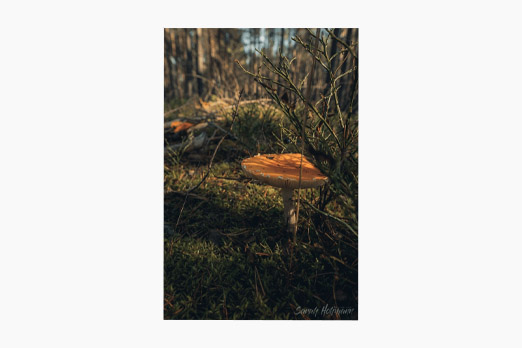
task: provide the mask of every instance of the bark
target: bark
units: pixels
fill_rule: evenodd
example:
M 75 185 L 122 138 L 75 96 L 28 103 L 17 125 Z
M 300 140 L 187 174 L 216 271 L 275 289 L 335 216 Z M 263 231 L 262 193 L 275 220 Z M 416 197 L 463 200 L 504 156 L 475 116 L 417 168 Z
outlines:
M 357 91 L 358 69 L 356 69 L 355 72 L 349 74 L 345 77 L 344 90 L 341 95 L 343 101 L 341 105 L 343 111 L 348 111 L 352 98 Z M 358 41 L 358 29 L 348 29 L 348 32 L 344 40 L 350 45 L 357 41 Z M 349 54 L 348 62 L 345 69 L 352 69 L 356 65 L 358 60 L 351 54 Z M 355 104 L 352 112 L 356 112 L 357 108 L 357 104 Z M 355 49 L 357 51 L 358 44 Z M 358 55 L 358 51 L 354 52 Z M 356 102 L 358 98 L 355 98 L 355 102 Z
M 178 98 L 183 99 L 185 94 L 183 86 L 181 83 L 183 72 L 181 62 L 181 44 L 180 31 L 171 30 L 169 30 L 170 34 L 170 41 L 172 45 L 172 50 L 175 61 L 174 67 L 172 72 L 174 76 L 173 80 L 175 91 L 176 89 Z
M 170 37 L 168 29 L 164 29 L 164 73 L 165 77 L 164 88 L 164 96 L 165 100 L 169 100 L 174 97 L 173 92 L 174 92 L 173 71 L 172 63 L 169 57 L 173 56 L 172 45 L 170 41 Z
M 204 49 L 203 45 L 204 41 L 203 34 L 203 28 L 196 28 L 196 45 L 197 49 L 196 62 L 197 62 L 196 66 L 197 92 L 200 97 L 203 95 L 203 81 L 202 77 L 204 73 L 205 69 L 204 56 Z
M 332 57 L 337 51 L 338 44 L 336 43 L 338 42 L 331 38 L 330 43 L 329 57 Z M 329 88 L 330 81 L 330 77 L 328 73 L 326 71 L 325 73 L 325 77 L 324 82 L 326 86 L 323 92 L 323 95 L 327 95 Z M 339 57 L 338 59 L 338 56 L 332 60 L 332 70 L 335 71 Z M 339 28 L 335 28 L 333 32 L 337 36 L 339 36 L 340 29 Z
M 219 83 L 215 69 L 215 58 L 216 54 L 215 39 L 215 29 L 208 29 L 208 76 L 212 82 L 212 87 L 208 92 L 209 94 L 213 93 L 212 89 L 219 88 Z
M 192 94 L 193 90 L 193 75 L 195 71 L 193 64 L 193 53 L 192 42 L 190 34 L 190 29 L 185 29 L 186 41 L 185 60 L 186 64 L 185 77 L 185 90 L 187 94 Z
M 285 29 L 283 28 L 281 28 L 280 43 L 280 47 L 282 55 L 286 54 L 285 53 L 285 47 L 284 43 Z

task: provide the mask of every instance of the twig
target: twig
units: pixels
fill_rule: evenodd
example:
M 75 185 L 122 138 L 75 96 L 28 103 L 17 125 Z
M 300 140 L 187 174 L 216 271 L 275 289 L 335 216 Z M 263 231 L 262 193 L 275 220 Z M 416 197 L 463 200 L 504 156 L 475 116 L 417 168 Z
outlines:
M 342 224 L 348 228 L 351 232 L 355 234 L 355 236 L 358 236 L 358 234 L 349 224 L 337 217 L 323 211 L 317 208 L 305 199 L 303 197 L 303 201 L 315 211 L 332 219 Z
M 208 198 L 195 194 L 191 193 L 190 192 L 188 196 L 189 196 L 193 198 L 201 200 L 208 201 Z M 170 191 L 172 192 L 166 192 L 168 195 L 168 193 L 177 195 L 181 195 L 185 196 L 186 194 L 186 192 L 174 191 Z
M 236 140 L 238 138 L 235 136 L 231 133 L 220 126 L 213 122 L 209 121 L 208 123 L 216 128 L 229 135 L 232 139 Z
M 173 231 L 175 232 L 177 229 L 182 213 L 184 209 L 184 207 L 186 203 L 189 192 L 187 192 L 185 196 L 183 204 L 177 219 L 176 224 Z
M 302 175 L 302 166 L 304 153 L 305 141 L 305 132 L 307 117 L 310 112 L 310 108 L 307 102 L 307 107 L 306 112 L 303 113 L 301 141 L 301 155 L 299 172 L 298 195 L 296 210 L 296 222 L 294 232 L 294 245 L 296 242 L 297 227 L 299 220 L 299 213 L 301 193 Z M 309 101 L 311 97 L 312 82 L 316 65 L 316 61 L 314 59 L 312 66 L 310 76 L 307 87 L 307 100 Z M 314 50 L 314 56 L 318 49 L 319 41 L 320 29 L 316 29 L 316 42 Z
M 227 177 L 215 176 L 216 179 L 229 180 L 244 182 L 249 182 L 253 180 L 252 178 L 248 178 L 240 177 L 239 178 Z
M 353 49 L 350 45 L 346 43 L 334 34 L 333 30 L 327 29 L 326 29 L 327 31 L 332 37 L 333 38 L 342 45 L 346 47 L 355 58 L 358 58 Z
M 272 101 L 272 99 L 268 98 L 262 98 L 260 99 L 248 100 L 240 102 L 240 105 L 255 104 L 261 104 L 268 103 Z M 226 107 L 227 108 L 235 107 L 235 105 L 231 105 Z

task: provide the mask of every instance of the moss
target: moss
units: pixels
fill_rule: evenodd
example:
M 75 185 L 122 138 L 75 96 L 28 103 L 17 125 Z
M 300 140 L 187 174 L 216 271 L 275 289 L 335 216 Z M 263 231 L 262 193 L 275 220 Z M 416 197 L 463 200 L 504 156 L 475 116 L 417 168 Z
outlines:
M 283 206 L 279 190 L 269 186 L 257 184 L 244 176 L 240 168 L 240 160 L 259 147 L 262 152 L 275 152 L 276 148 L 267 130 L 277 135 L 279 119 L 265 110 L 265 116 L 259 117 L 261 108 L 244 109 L 239 126 L 234 132 L 243 144 L 230 140 L 224 142 L 216 158 L 212 172 L 199 188 L 186 197 L 182 192 L 198 183 L 206 172 L 205 164 L 192 163 L 183 156 L 165 163 L 165 189 L 164 212 L 165 224 L 164 247 L 164 319 L 357 319 L 357 239 L 337 223 L 302 205 L 296 246 L 292 246 L 283 222 Z M 341 201 L 333 199 L 326 208 L 329 212 L 348 217 Z M 325 306 L 330 308 L 353 309 L 351 313 L 320 313 Z M 319 189 L 306 190 L 306 199 L 315 201 L 322 194 Z M 301 310 L 319 308 L 318 314 L 306 313 Z

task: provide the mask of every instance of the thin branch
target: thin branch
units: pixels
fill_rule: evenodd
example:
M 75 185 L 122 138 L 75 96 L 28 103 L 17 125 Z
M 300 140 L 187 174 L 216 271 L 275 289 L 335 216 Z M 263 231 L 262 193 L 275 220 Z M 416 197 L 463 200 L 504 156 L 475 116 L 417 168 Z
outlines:
M 358 237 L 358 234 L 348 223 L 337 217 L 321 210 L 317 208 L 312 204 L 305 199 L 303 197 L 303 201 L 315 211 L 332 219 L 342 224 L 348 228 L 354 235 Z
M 298 191 L 298 196 L 296 210 L 296 222 L 294 232 L 294 246 L 296 242 L 297 227 L 299 220 L 299 212 L 301 195 L 302 173 L 302 168 L 304 152 L 305 142 L 305 133 L 306 123 L 308 116 L 310 112 L 309 106 L 303 114 L 302 126 L 301 141 L 301 153 L 299 174 Z M 307 100 L 310 100 L 311 96 L 312 84 L 316 64 L 314 59 L 312 66 L 310 76 L 307 87 Z M 319 39 L 316 38 L 316 43 L 315 48 L 313 53 L 314 57 L 316 52 L 319 45 Z M 319 34 L 321 29 L 316 29 L 317 37 Z
M 353 48 L 338 37 L 334 34 L 333 30 L 327 29 L 326 29 L 329 34 L 338 42 L 347 48 L 352 54 L 355 58 L 358 58 L 354 51 L 353 52 Z

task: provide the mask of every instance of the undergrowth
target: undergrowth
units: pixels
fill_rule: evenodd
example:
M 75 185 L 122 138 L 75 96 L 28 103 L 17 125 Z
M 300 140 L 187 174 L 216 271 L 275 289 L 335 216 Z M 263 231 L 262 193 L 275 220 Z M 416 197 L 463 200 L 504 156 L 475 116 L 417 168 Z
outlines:
M 257 153 L 272 153 L 285 151 L 281 144 L 291 143 L 284 133 L 285 121 L 274 108 L 252 104 L 241 108 L 232 131 L 237 139 L 226 139 L 217 154 L 211 173 L 201 185 L 188 196 L 184 193 L 202 179 L 206 171 L 206 162 L 191 162 L 186 155 L 166 157 L 164 214 L 165 218 L 164 245 L 164 319 L 358 319 L 357 269 L 357 239 L 342 222 L 354 218 L 344 206 L 348 203 L 332 197 L 325 199 L 331 192 L 326 188 L 305 190 L 305 200 L 315 206 L 322 200 L 325 204 L 321 213 L 307 205 L 302 205 L 296 246 L 291 241 L 283 220 L 283 206 L 279 189 L 253 181 L 244 175 L 240 167 L 241 160 Z M 208 159 L 214 150 L 210 147 L 201 152 Z M 232 119 L 226 116 L 223 127 L 229 127 Z M 338 218 L 330 218 L 325 213 Z

